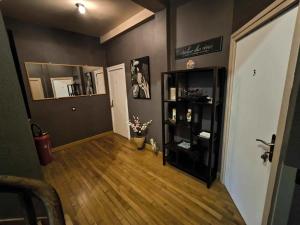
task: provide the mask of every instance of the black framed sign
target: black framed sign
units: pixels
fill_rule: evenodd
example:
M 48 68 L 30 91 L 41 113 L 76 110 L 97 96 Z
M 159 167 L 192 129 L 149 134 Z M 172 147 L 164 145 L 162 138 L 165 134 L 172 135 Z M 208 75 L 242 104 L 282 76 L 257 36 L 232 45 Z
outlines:
M 219 52 L 222 51 L 223 41 L 223 36 L 221 36 L 219 37 L 214 38 L 204 41 L 200 42 L 190 45 L 179 48 L 176 49 L 176 57 L 175 55 L 176 60 L 179 59 L 187 58 L 195 56 L 207 54 L 215 52 Z

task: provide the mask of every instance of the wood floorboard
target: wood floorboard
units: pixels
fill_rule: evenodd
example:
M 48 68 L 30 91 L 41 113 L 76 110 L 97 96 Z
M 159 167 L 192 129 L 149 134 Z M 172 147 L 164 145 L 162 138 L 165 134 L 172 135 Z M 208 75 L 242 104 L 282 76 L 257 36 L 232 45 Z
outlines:
M 64 210 L 72 219 L 75 225 L 98 225 L 102 224 L 113 225 L 187 225 L 241 225 L 245 224 L 221 182 L 215 182 L 209 190 L 205 184 L 173 167 L 162 165 L 161 153 L 157 155 L 149 151 L 137 151 L 133 144 L 119 135 L 112 134 L 71 147 L 55 153 L 55 161 L 49 165 L 43 168 L 45 179 L 56 188 L 62 201 Z

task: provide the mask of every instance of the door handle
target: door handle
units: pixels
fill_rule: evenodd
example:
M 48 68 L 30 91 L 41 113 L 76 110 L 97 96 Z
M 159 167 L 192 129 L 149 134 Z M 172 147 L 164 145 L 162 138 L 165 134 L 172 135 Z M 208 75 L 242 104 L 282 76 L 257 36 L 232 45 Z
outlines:
M 273 143 L 268 143 L 265 141 L 261 139 L 256 139 L 257 142 L 260 142 L 264 144 L 265 145 L 269 146 L 270 147 L 276 145 Z
M 113 101 L 112 99 L 111 104 L 111 108 L 114 106 Z
M 276 136 L 274 133 L 272 136 L 271 142 L 269 143 L 261 139 L 256 139 L 256 141 L 261 143 L 271 148 L 270 149 L 269 151 L 265 151 L 265 153 L 261 155 L 261 157 L 265 163 L 268 159 L 271 163 L 272 161 L 273 155 L 275 144 Z

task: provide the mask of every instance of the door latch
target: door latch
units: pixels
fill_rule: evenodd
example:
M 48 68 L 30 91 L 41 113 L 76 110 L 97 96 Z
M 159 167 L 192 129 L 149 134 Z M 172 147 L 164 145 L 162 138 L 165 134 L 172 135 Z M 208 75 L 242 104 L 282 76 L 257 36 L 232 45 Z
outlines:
M 263 158 L 264 164 L 268 159 L 271 163 L 272 161 L 273 155 L 275 144 L 276 136 L 274 133 L 272 136 L 271 142 L 269 143 L 261 139 L 256 139 L 256 141 L 260 142 L 265 145 L 269 147 L 269 151 L 265 151 L 261 156 L 262 160 Z

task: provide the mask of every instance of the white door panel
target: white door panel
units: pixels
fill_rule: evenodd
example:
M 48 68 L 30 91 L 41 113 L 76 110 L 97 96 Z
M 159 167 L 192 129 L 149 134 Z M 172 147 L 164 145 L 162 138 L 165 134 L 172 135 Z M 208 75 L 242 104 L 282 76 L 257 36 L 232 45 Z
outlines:
M 130 132 L 128 122 L 129 122 L 128 109 L 127 96 L 126 81 L 125 68 L 123 64 L 120 64 L 122 65 L 110 67 L 107 69 L 108 73 L 109 87 L 110 93 L 110 100 L 112 105 L 111 109 L 112 113 L 113 131 L 125 137 L 130 138 Z
M 58 77 L 54 78 L 50 78 L 52 86 L 53 93 L 55 98 L 69 97 L 68 86 L 74 83 L 73 78 L 74 77 Z
M 29 78 L 29 80 L 31 91 L 32 96 L 33 100 L 37 100 L 44 99 L 44 92 L 41 80 L 41 78 Z
M 270 162 L 264 163 L 260 156 L 269 148 L 255 141 L 258 137 L 270 143 L 272 134 L 276 134 L 288 65 L 290 52 L 297 14 L 297 9 L 295 8 L 284 14 L 237 42 L 234 75 L 233 88 L 228 145 L 228 160 L 225 178 L 225 184 L 234 201 L 247 224 L 252 225 L 259 225 L 261 224 L 271 166 Z
M 96 88 L 96 94 L 106 94 L 105 82 L 104 75 L 102 67 L 101 69 L 94 71 L 95 84 Z

